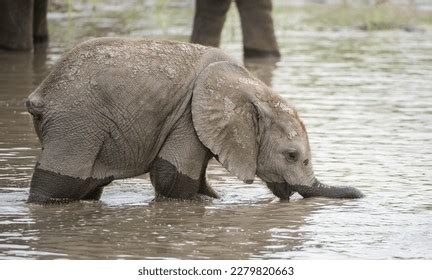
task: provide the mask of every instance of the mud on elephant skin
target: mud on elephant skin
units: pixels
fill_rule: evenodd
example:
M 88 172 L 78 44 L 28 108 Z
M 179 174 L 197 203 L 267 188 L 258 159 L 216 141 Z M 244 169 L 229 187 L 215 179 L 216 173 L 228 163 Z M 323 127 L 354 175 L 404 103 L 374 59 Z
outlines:
M 99 38 L 80 44 L 64 55 L 41 85 L 29 96 L 27 103 L 28 111 L 32 114 L 36 132 L 43 147 L 31 183 L 28 201 L 41 203 L 87 199 L 99 199 L 104 186 L 116 179 L 127 178 L 150 172 L 151 181 L 158 195 L 172 198 L 191 199 L 201 194 L 217 198 L 218 194 L 209 185 L 206 178 L 206 169 L 209 160 L 214 157 L 230 172 L 246 183 L 252 183 L 256 175 L 265 181 L 272 192 L 282 199 L 288 199 L 294 191 L 305 197 L 320 196 L 340 198 L 357 198 L 362 196 L 361 192 L 351 187 L 331 187 L 318 182 L 314 175 L 310 149 L 306 129 L 294 108 L 232 58 L 218 49 L 185 43 L 113 38 Z

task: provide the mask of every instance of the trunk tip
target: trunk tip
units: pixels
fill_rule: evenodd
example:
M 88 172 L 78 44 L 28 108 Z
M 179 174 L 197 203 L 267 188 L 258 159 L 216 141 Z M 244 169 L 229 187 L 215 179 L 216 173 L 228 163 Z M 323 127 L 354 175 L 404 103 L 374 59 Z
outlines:
M 363 198 L 364 196 L 364 195 L 361 191 L 356 188 L 352 187 L 347 187 L 346 197 L 344 198 L 350 198 L 354 199 L 359 198 Z

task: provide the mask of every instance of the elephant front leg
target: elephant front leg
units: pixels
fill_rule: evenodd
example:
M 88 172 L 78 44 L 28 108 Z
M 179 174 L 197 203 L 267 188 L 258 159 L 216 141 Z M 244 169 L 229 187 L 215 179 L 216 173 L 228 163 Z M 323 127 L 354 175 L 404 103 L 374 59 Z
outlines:
M 164 197 L 182 199 L 192 199 L 196 197 L 199 191 L 199 179 L 192 178 L 189 174 L 184 174 L 180 171 L 178 167 L 168 160 L 160 157 L 155 160 L 150 175 L 151 181 L 155 189 L 157 197 Z
M 226 17 L 228 11 L 232 0 L 196 0 L 194 21 L 193 24 L 193 30 L 190 42 L 208 46 L 219 47 L 221 34 Z
M 48 4 L 48 0 L 34 0 L 34 4 L 33 25 L 33 37 L 34 43 L 44 43 L 44 42 L 48 41 L 48 24 L 47 20 Z
M 34 0 L 0 0 L 0 48 L 4 48 L 12 50 L 23 50 L 27 51 L 33 49 L 33 14 Z
M 248 58 L 251 57 L 281 57 L 276 39 L 272 15 L 272 0 L 259 0 L 255 1 L 245 0 L 235 0 L 240 14 L 243 37 L 244 53 L 244 57 Z
M 192 125 L 190 114 L 181 120 L 178 125 L 167 139 L 157 157 L 153 163 L 150 173 L 150 178 L 157 195 L 170 198 L 185 199 L 194 199 L 200 194 L 206 195 L 211 197 L 218 198 L 218 194 L 207 184 L 205 175 L 208 162 L 212 155 L 204 145 L 200 142 Z

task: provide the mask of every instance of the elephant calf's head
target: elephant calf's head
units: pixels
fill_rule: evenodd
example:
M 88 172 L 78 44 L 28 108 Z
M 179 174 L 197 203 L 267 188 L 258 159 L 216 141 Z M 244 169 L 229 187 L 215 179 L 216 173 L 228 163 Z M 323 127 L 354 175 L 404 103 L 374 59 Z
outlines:
M 200 75 L 197 80 L 193 95 L 192 106 L 193 122 L 200 140 L 216 155 L 225 168 L 247 183 L 252 183 L 256 175 L 265 181 L 272 192 L 281 199 L 288 199 L 293 192 L 298 192 L 304 197 L 319 196 L 339 198 L 357 198 L 362 197 L 361 192 L 351 187 L 332 187 L 321 183 L 314 177 L 310 148 L 306 130 L 296 111 L 283 98 L 273 93 L 271 89 L 255 78 L 244 68 L 228 62 L 217 62 L 208 66 Z

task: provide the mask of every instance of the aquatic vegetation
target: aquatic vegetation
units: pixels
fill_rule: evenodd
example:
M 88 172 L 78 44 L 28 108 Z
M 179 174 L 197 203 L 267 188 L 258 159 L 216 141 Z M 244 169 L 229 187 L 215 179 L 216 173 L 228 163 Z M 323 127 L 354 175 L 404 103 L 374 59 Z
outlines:
M 294 15 L 295 21 L 291 23 L 291 28 L 301 27 L 323 29 L 351 28 L 369 31 L 401 29 L 408 31 L 414 31 L 430 27 L 432 24 L 432 11 L 428 10 L 418 10 L 415 5 L 401 4 L 398 5 L 388 2 L 380 5 L 353 5 L 349 4 L 329 5 L 320 5 L 316 4 L 299 7 L 283 7 L 275 9 L 276 21 L 283 22 L 283 19 L 278 19 L 278 14 L 285 15 L 289 12 Z

